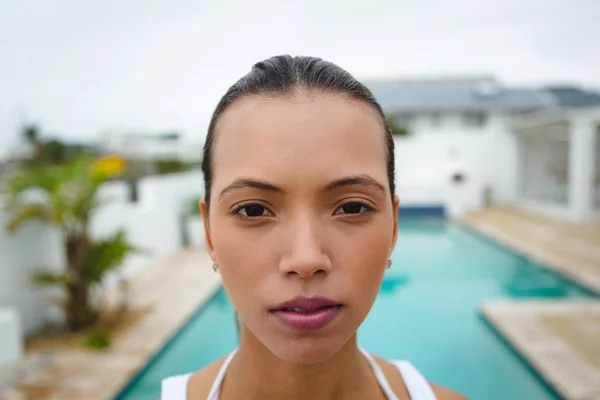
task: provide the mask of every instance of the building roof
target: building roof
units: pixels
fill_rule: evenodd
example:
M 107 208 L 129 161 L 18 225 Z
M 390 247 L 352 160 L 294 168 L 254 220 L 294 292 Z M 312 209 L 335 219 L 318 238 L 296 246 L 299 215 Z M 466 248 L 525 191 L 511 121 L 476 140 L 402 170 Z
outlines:
M 565 86 L 550 86 L 545 89 L 552 94 L 556 100 L 558 106 L 564 108 L 578 108 L 600 106 L 600 93 L 582 89 L 577 87 Z
M 495 109 L 520 112 L 537 110 L 553 106 L 556 100 L 545 91 L 540 89 L 507 87 L 502 87 L 494 78 L 484 77 L 476 77 L 472 79 L 465 78 L 444 80 L 392 81 L 366 83 L 385 110 L 391 112 L 435 110 L 488 110 Z

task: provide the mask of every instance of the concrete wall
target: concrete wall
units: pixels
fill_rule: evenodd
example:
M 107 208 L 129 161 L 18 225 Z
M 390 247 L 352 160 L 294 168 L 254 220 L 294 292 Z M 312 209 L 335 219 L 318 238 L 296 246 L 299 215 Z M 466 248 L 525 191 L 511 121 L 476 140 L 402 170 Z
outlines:
M 138 246 L 151 250 L 151 254 L 130 256 L 125 262 L 122 269 L 123 276 L 130 276 L 182 247 L 182 225 L 180 219 L 181 207 L 189 198 L 203 193 L 203 180 L 201 172 L 193 172 L 149 177 L 142 180 L 139 187 L 139 201 L 131 204 L 128 199 L 128 188 L 122 183 L 109 183 L 103 186 L 99 194 L 103 199 L 111 201 L 93 217 L 91 224 L 91 235 L 97 238 L 112 234 L 121 228 L 125 229 L 131 242 Z M 37 223 L 29 223 L 10 235 L 4 228 L 9 218 L 4 211 L 0 211 L 0 307 L 9 307 L 15 309 L 19 316 L 24 333 L 28 335 L 43 327 L 46 323 L 56 321 L 59 317 L 58 309 L 48 302 L 48 297 L 58 291 L 42 290 L 30 283 L 29 274 L 37 268 L 42 267 L 58 271 L 64 266 L 64 256 L 60 234 L 56 229 Z M 109 286 L 115 283 L 115 276 L 109 276 L 106 283 Z

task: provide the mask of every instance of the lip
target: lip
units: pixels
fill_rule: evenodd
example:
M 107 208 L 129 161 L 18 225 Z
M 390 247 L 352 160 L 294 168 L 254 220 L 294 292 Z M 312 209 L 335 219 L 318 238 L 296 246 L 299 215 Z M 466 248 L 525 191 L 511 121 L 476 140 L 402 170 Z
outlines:
M 270 313 L 277 317 L 280 322 L 293 329 L 302 330 L 317 330 L 325 327 L 337 317 L 343 308 L 342 305 L 324 297 L 297 297 L 289 301 L 280 304 L 270 310 Z

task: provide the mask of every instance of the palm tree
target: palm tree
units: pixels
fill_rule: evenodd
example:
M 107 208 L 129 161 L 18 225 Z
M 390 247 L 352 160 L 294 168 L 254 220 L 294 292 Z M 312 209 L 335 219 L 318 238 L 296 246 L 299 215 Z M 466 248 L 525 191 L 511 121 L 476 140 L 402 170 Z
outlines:
M 12 232 L 28 221 L 36 220 L 52 224 L 58 228 L 62 235 L 67 264 L 61 274 L 40 271 L 34 274 L 34 280 L 40 284 L 58 285 L 64 289 L 66 295 L 65 314 L 67 325 L 73 331 L 91 324 L 97 315 L 97 308 L 91 301 L 93 290 L 99 286 L 108 272 L 116 270 L 129 253 L 139 250 L 128 243 L 125 233 L 121 231 L 103 240 L 91 240 L 89 233 L 89 226 L 91 218 L 100 205 L 97 193 L 102 183 L 111 176 L 120 173 L 124 166 L 123 161 L 115 158 L 94 160 L 84 155 L 71 162 L 60 166 L 30 166 L 11 178 L 7 184 L 7 206 L 11 216 L 7 228 Z
M 43 161 L 45 158 L 45 148 L 40 136 L 40 132 L 39 128 L 35 125 L 25 125 L 22 129 L 22 135 L 24 139 L 28 142 L 33 149 L 34 155 L 33 159 L 39 161 Z

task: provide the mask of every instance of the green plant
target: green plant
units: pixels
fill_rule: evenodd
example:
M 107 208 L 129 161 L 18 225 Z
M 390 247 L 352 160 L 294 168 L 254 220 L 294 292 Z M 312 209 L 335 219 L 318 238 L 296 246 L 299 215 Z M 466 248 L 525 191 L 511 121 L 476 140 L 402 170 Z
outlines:
M 159 174 L 165 174 L 186 171 L 190 169 L 188 164 L 184 162 L 177 160 L 159 160 L 154 163 L 155 170 Z
M 22 160 L 25 165 L 31 167 L 31 166 L 54 165 L 63 164 L 73 160 L 79 154 L 86 151 L 86 146 L 70 144 L 63 142 L 59 139 L 53 138 L 42 137 L 41 131 L 38 126 L 30 124 L 22 127 L 21 132 L 22 138 L 31 146 L 32 152 L 31 157 Z
M 392 134 L 392 135 L 397 136 L 406 136 L 410 133 L 406 127 L 402 126 L 397 122 L 396 118 L 390 115 L 386 115 L 386 120 Z
M 81 343 L 83 347 L 93 350 L 103 350 L 109 348 L 111 344 L 111 339 L 109 334 L 105 332 L 95 332 L 87 335 L 83 338 Z
M 61 287 L 66 295 L 64 305 L 67 324 L 71 330 L 77 330 L 91 324 L 97 316 L 98 307 L 92 303 L 92 295 L 107 273 L 117 270 L 128 255 L 139 250 L 129 243 L 124 232 L 120 231 L 109 237 L 99 240 L 91 240 L 89 233 L 89 224 L 94 212 L 102 205 L 97 195 L 102 182 L 121 172 L 124 167 L 123 161 L 114 157 L 108 157 L 98 160 L 82 155 L 73 161 L 60 166 L 30 166 L 14 176 L 6 184 L 7 206 L 10 216 L 7 226 L 9 231 L 13 231 L 29 221 L 35 220 L 49 223 L 57 227 L 62 234 L 66 265 L 62 273 L 39 271 L 33 274 L 34 281 L 41 285 L 52 285 Z
M 195 216 L 200 216 L 201 214 L 200 207 L 200 203 L 203 197 L 199 196 L 192 196 L 192 197 L 188 199 L 184 207 L 184 214 L 190 216 L 188 215 Z

